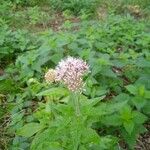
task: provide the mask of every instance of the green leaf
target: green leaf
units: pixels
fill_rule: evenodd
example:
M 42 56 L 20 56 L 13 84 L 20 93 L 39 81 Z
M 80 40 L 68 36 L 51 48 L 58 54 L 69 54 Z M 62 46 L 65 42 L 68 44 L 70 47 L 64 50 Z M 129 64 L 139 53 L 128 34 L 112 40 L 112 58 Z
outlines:
M 63 150 L 60 144 L 61 143 L 55 142 L 50 142 L 46 141 L 42 143 L 41 142 L 37 149 L 38 150 L 44 149 L 45 150 Z
M 135 112 L 132 112 L 134 121 L 136 124 L 143 124 L 148 118 L 143 114 L 137 111 L 133 111 Z
M 122 123 L 119 115 L 117 114 L 112 114 L 114 115 L 106 116 L 102 119 L 102 123 L 106 125 L 107 126 L 120 126 Z
M 124 131 L 123 129 L 121 133 L 128 145 L 131 150 L 133 150 L 136 143 L 136 139 L 137 137 L 136 136 L 138 132 L 135 133 L 136 128 L 135 130 L 134 128 L 134 131 L 130 134 L 128 134 L 128 131 L 127 133 L 125 128 Z
M 98 144 L 100 139 L 99 135 L 96 133 L 96 131 L 90 128 L 84 128 L 82 134 L 82 139 L 83 137 L 82 142 L 84 143 L 88 143 L 91 144 L 89 143 L 94 144 Z
M 139 96 L 143 97 L 145 94 L 145 86 L 144 85 L 140 85 L 139 89 L 138 87 L 138 92 Z
M 121 120 L 122 118 L 123 122 L 127 122 L 131 120 L 133 118 L 132 114 L 132 110 L 130 106 L 128 105 L 127 105 L 120 110 Z
M 30 149 L 33 150 L 41 150 L 41 145 L 43 145 L 45 143 L 53 142 L 55 139 L 55 132 L 56 132 L 55 128 L 50 128 L 50 127 L 42 132 L 37 133 L 34 138 L 31 144 Z
M 145 93 L 144 98 L 149 99 L 150 99 L 150 91 L 145 91 Z
M 102 75 L 113 78 L 116 78 L 117 76 L 110 68 L 106 68 L 106 67 L 102 69 L 101 72 Z
M 126 86 L 126 88 L 131 94 L 136 95 L 137 93 L 137 88 L 133 85 L 130 85 Z
M 97 115 L 96 114 L 98 115 L 111 114 L 118 111 L 122 110 L 123 106 L 124 108 L 127 103 L 127 101 L 123 101 L 125 102 L 110 103 L 101 103 L 96 107 L 90 110 L 92 111 L 93 109 L 93 114 Z
M 150 101 L 147 101 L 146 105 L 143 107 L 143 112 L 146 114 L 150 115 Z
M 130 100 L 130 96 L 129 95 L 124 93 L 120 93 L 120 94 L 114 97 L 113 100 L 119 102 L 120 102 L 123 101 L 121 102 L 125 101 L 129 101 Z
M 30 137 L 39 131 L 44 128 L 41 124 L 37 123 L 29 123 L 25 125 L 20 129 L 18 130 L 17 135 L 23 136 L 26 137 Z
M 133 104 L 138 108 L 136 109 L 140 109 L 143 108 L 146 103 L 146 99 L 145 99 L 141 97 L 136 97 L 138 96 L 132 98 L 132 100 Z
M 37 94 L 37 96 L 46 96 L 59 97 L 59 98 L 69 95 L 69 91 L 67 89 L 63 88 L 50 88 L 50 89 L 43 91 Z
M 97 104 L 106 97 L 104 96 L 100 96 L 102 97 L 98 97 L 90 99 L 85 101 L 81 101 L 81 104 L 84 105 L 88 105 L 93 106 Z
M 124 108 L 126 106 L 127 102 L 127 101 L 125 101 L 121 102 L 111 103 L 109 104 L 108 102 L 107 106 L 106 110 L 107 109 L 106 111 L 111 112 L 111 113 L 116 112 L 123 109 L 121 108 Z
M 131 120 L 123 123 L 124 127 L 129 134 L 131 134 L 134 128 L 134 122 Z
M 57 53 L 51 56 L 51 61 L 55 63 L 56 65 L 59 61 L 63 56 L 63 55 L 60 51 L 59 53 Z
M 145 68 L 144 67 L 150 68 L 150 61 L 143 58 L 139 58 L 136 63 L 136 66 L 141 67 Z
M 80 150 L 87 150 L 87 148 L 83 145 L 81 145 L 80 148 Z

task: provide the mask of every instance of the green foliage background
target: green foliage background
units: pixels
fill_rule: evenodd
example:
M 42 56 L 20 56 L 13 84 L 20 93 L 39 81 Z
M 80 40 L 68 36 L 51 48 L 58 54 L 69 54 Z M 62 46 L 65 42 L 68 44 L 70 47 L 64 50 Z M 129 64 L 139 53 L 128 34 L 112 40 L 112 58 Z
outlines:
M 110 149 L 112 150 L 123 149 L 120 144 L 122 140 L 129 149 L 133 150 L 138 136 L 146 131 L 145 124 L 149 123 L 150 109 L 150 29 L 148 18 L 149 18 L 149 0 L 140 1 L 136 0 L 132 1 L 128 0 L 126 1 L 118 0 L 114 1 L 92 0 L 80 0 L 46 1 L 8 0 L 1 3 L 0 8 L 0 104 L 0 133 L 0 149 L 4 149 L 16 150 L 20 149 L 27 150 L 45 150 L 49 149 L 56 150 L 85 150 Z M 80 118 L 75 115 L 71 97 L 69 91 L 62 85 L 45 83 L 44 79 L 44 75 L 48 68 L 54 68 L 60 60 L 68 56 L 68 55 L 81 58 L 87 61 L 90 66 L 90 73 L 83 79 L 86 84 L 85 90 L 79 98 L 81 106 L 81 114 Z M 55 20 L 62 18 L 57 31 L 51 25 L 55 19 L 55 14 L 61 12 L 61 17 Z M 77 18 L 77 22 L 71 21 Z

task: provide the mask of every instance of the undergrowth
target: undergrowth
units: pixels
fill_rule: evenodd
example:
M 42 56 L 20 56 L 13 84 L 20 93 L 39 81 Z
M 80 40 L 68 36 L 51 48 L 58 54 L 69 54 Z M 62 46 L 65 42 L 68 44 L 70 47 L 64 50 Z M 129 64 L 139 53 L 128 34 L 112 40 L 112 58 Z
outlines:
M 70 150 L 74 149 L 87 150 L 107 149 L 115 150 L 123 149 L 120 144 L 123 140 L 124 145 L 129 149 L 134 149 L 137 139 L 139 135 L 146 132 L 145 124 L 149 122 L 150 108 L 150 48 L 150 35 L 149 24 L 143 17 L 147 7 L 145 6 L 149 1 L 145 1 L 141 5 L 140 1 L 136 1 L 136 5 L 140 6 L 135 14 L 134 7 L 128 7 L 124 4 L 119 6 L 124 9 L 113 8 L 113 4 L 110 2 L 100 4 L 108 11 L 104 19 L 95 19 L 99 17 L 97 16 L 93 19 L 86 18 L 87 10 L 92 3 L 82 3 L 78 6 L 76 1 L 64 1 L 65 4 L 59 3 L 60 11 L 71 11 L 75 15 L 79 14 L 80 10 L 84 9 L 79 22 L 73 23 L 69 20 L 65 21 L 59 26 L 59 30 L 56 32 L 49 28 L 44 17 L 49 20 L 52 16 L 40 7 L 32 4 L 24 10 L 21 9 L 26 1 L 6 1 L 0 7 L 0 12 L 1 16 L 0 21 L 0 71 L 2 72 L 0 78 L 0 121 L 1 125 L 0 132 L 0 149 L 4 149 L 16 150 L 20 149 L 27 150 L 48 150 Z M 90 66 L 90 72 L 84 77 L 85 89 L 78 97 L 80 103 L 81 115 L 79 118 L 74 112 L 74 105 L 71 100 L 76 96 L 72 95 L 64 85 L 56 83 L 47 84 L 44 79 L 45 72 L 50 68 L 55 68 L 59 61 L 67 56 L 71 56 L 84 59 Z M 31 27 L 35 27 L 37 23 L 42 23 L 44 27 L 41 32 L 32 32 Z M 30 26 L 25 30 L 20 27 L 30 22 Z M 63 12 L 65 17 L 69 17 L 67 12 Z M 56 2 L 53 9 L 59 6 Z

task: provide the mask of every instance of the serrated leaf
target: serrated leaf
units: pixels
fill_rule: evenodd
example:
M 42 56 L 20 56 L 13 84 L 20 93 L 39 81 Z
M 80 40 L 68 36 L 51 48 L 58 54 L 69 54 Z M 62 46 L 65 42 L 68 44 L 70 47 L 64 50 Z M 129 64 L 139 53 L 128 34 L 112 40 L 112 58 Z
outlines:
M 138 96 L 132 98 L 132 100 L 133 104 L 138 108 L 136 109 L 140 109 L 143 108 L 146 103 L 146 99 L 145 99 L 141 97 L 136 97 Z
M 144 98 L 149 99 L 150 99 L 150 91 L 145 91 L 145 93 Z
M 101 72 L 102 75 L 113 78 L 116 78 L 118 76 L 109 68 L 103 68 Z
M 54 141 L 55 137 L 55 131 L 57 131 L 53 128 L 49 128 L 47 129 L 42 132 L 36 134 L 31 144 L 30 149 L 33 150 L 41 150 L 40 145 L 46 142 L 46 143 L 49 142 Z
M 111 112 L 111 113 L 121 110 L 127 103 L 127 101 L 122 101 L 124 102 L 120 102 L 107 104 L 107 111 Z
M 133 85 L 130 85 L 126 86 L 126 88 L 131 94 L 136 95 L 137 93 L 137 88 Z
M 107 114 L 111 114 L 115 112 L 120 111 L 127 103 L 127 101 L 123 101 L 125 102 L 111 103 L 102 103 L 94 109 L 96 115 L 97 114 L 102 115 Z
M 37 96 L 60 96 L 58 97 L 66 96 L 70 93 L 69 92 L 67 89 L 63 88 L 50 88 L 50 89 L 43 91 L 37 94 Z
M 114 115 L 106 116 L 102 119 L 102 123 L 106 124 L 104 125 L 113 126 L 120 126 L 122 123 L 119 115 L 117 114 L 112 114 Z
M 84 101 L 80 102 L 84 104 L 82 105 L 87 105 L 94 106 L 95 105 L 105 98 L 105 96 L 100 96 L 102 97 L 98 97 Z
M 147 60 L 143 58 L 139 58 L 136 62 L 136 66 L 141 67 L 143 67 L 150 68 L 150 61 Z
M 131 114 L 133 114 L 133 117 L 136 124 L 143 124 L 148 118 L 143 114 L 137 111 L 135 111 Z
M 113 100 L 118 102 L 125 101 L 129 101 L 130 97 L 128 94 L 122 93 L 118 95 L 116 96 L 115 96 Z
M 150 101 L 147 101 L 146 105 L 143 107 L 143 111 L 145 114 L 149 114 L 150 116 Z
M 129 134 L 131 134 L 134 128 L 134 122 L 131 120 L 123 123 L 124 127 Z
M 41 124 L 37 123 L 29 123 L 25 125 L 20 129 L 18 130 L 17 135 L 19 135 L 25 137 L 30 137 L 39 131 L 44 128 Z
M 144 85 L 140 85 L 139 89 L 138 87 L 138 92 L 139 96 L 143 97 L 145 93 L 145 86 Z
M 91 128 L 86 128 L 84 129 L 83 130 L 83 134 L 82 132 L 83 139 L 81 140 L 85 143 L 91 143 L 96 144 L 97 143 L 98 145 L 100 138 L 96 132 L 96 131 Z
M 56 65 L 63 56 L 63 54 L 61 53 L 56 53 L 58 54 L 53 54 L 55 55 L 51 56 L 51 61 L 55 63 Z
M 131 120 L 133 116 L 132 115 L 132 110 L 130 106 L 128 105 L 127 105 L 121 109 L 120 112 L 121 118 L 122 120 L 127 122 Z
M 60 144 L 61 143 L 55 142 L 50 142 L 46 141 L 42 143 L 41 142 L 37 149 L 38 150 L 43 150 L 41 149 L 48 150 L 63 150 Z

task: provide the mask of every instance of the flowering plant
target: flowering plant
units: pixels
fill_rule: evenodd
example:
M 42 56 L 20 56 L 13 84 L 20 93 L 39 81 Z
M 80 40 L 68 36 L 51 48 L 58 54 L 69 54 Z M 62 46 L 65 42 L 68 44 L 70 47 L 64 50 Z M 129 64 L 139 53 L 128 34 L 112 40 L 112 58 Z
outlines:
M 81 59 L 74 58 L 69 56 L 65 59 L 60 61 L 56 67 L 55 70 L 51 69 L 49 69 L 47 73 L 45 75 L 45 79 L 47 82 L 51 82 L 55 81 L 59 82 L 63 82 L 71 92 L 71 97 L 73 100 L 77 116 L 80 115 L 80 112 L 79 96 L 78 94 L 82 92 L 83 88 L 83 79 L 82 79 L 84 74 L 89 71 L 89 67 L 86 62 Z
M 82 78 L 85 73 L 89 71 L 89 65 L 88 67 L 87 63 L 80 59 L 74 58 L 69 56 L 65 59 L 60 61 L 56 67 L 55 70 L 51 69 L 45 74 L 45 80 L 49 82 L 58 81 L 62 82 L 61 81 L 67 86 L 69 90 L 73 92 L 82 91 L 83 87 L 83 83 Z
M 89 67 L 87 63 L 81 59 L 75 58 L 69 56 L 59 62 L 55 69 L 49 69 L 45 76 L 44 76 L 47 83 L 50 83 L 50 88 L 37 94 L 36 96 L 41 96 L 45 98 L 45 103 L 40 104 L 39 108 L 34 114 L 36 121 L 31 123 L 28 123 L 18 130 L 17 134 L 26 137 L 31 137 L 35 135 L 32 141 L 30 149 L 33 150 L 49 149 L 68 150 L 82 150 L 99 149 L 103 150 L 108 149 L 115 150 L 119 148 L 119 144 L 117 138 L 111 135 L 107 136 L 103 133 L 99 133 L 99 129 L 110 125 L 119 127 L 124 131 L 126 130 L 129 134 L 133 131 L 133 126 L 142 128 L 141 124 L 147 119 L 143 114 L 136 111 L 132 111 L 131 107 L 127 104 L 127 100 L 118 102 L 102 102 L 100 101 L 106 97 L 104 96 L 90 99 L 82 94 L 84 86 L 83 76 L 89 72 Z M 62 83 L 68 88 L 61 87 L 57 84 L 51 84 L 53 83 Z M 37 87 L 37 82 L 29 81 L 33 84 Z M 130 91 L 132 87 L 130 86 L 126 88 Z M 140 122 L 136 120 L 140 117 L 142 118 Z M 61 101 L 63 98 L 68 100 L 66 101 Z M 28 130 L 31 132 L 26 132 Z

